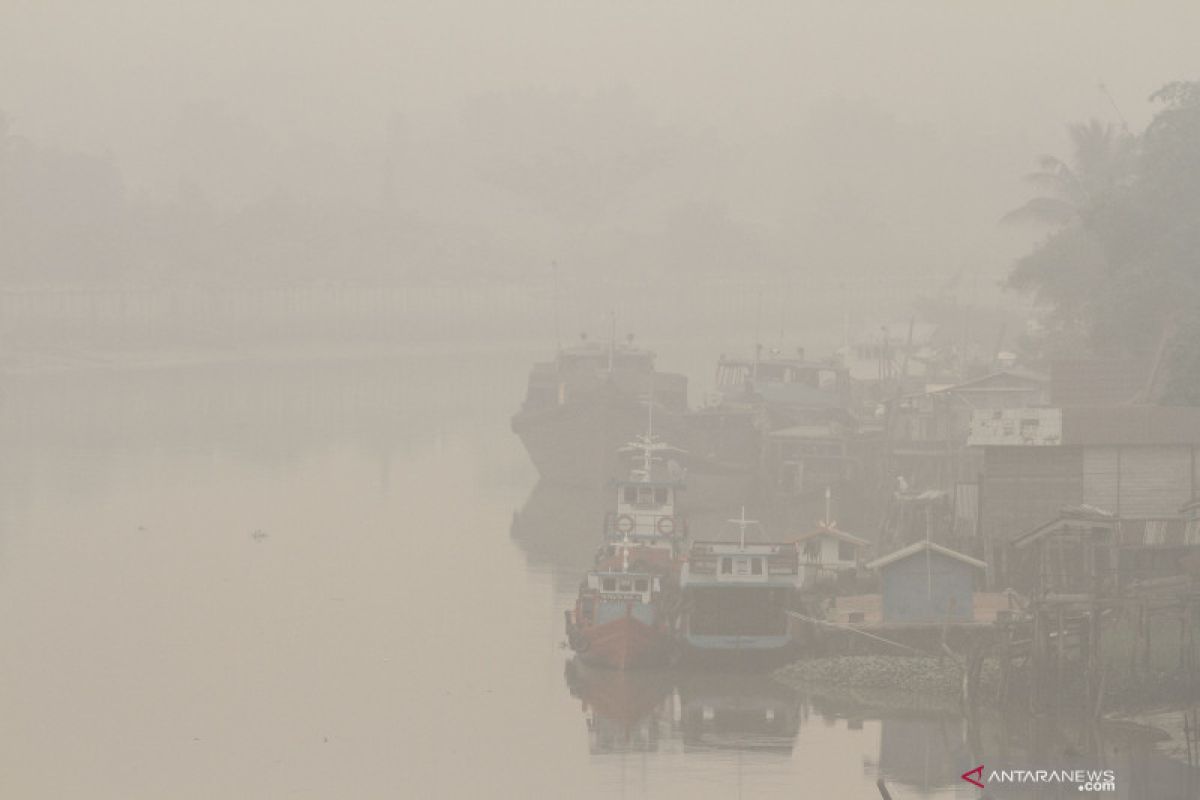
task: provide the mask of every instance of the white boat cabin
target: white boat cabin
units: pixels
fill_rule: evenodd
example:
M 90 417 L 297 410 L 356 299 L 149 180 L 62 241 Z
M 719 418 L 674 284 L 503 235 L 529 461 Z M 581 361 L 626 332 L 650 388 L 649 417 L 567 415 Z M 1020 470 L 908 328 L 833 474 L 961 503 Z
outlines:
M 679 583 L 686 586 L 740 584 L 784 586 L 795 587 L 800 579 L 800 568 L 796 546 L 790 543 L 697 542 L 692 546 Z
M 586 581 L 588 590 L 596 593 L 600 601 L 631 600 L 649 604 L 655 594 L 661 590 L 660 577 L 646 573 L 608 572 L 593 572 L 588 574 Z
M 616 498 L 616 512 L 609 515 L 605 533 L 611 537 L 625 537 L 642 540 L 663 538 L 670 539 L 683 533 L 682 519 L 676 514 L 677 491 L 683 486 L 679 482 L 646 480 L 642 481 L 620 481 L 615 484 Z

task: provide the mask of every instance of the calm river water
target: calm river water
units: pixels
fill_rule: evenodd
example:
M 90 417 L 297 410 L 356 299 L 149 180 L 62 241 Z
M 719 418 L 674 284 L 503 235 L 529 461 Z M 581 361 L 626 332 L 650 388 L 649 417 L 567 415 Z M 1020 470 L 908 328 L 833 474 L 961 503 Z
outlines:
M 623 675 L 577 669 L 562 646 L 562 617 L 596 542 L 599 498 L 542 488 L 507 422 L 523 394 L 528 367 L 547 350 L 539 345 L 442 347 L 369 358 L 283 359 L 173 368 L 93 370 L 7 376 L 0 405 L 0 796 L 17 798 L 304 798 L 431 797 L 876 798 L 875 779 L 884 774 L 895 798 L 976 798 L 958 775 L 982 761 L 1027 763 L 1031 749 L 1058 760 L 1108 758 L 1119 772 L 1117 798 L 1195 797 L 1194 774 L 1141 745 L 1111 744 L 1012 721 L 985 723 L 977 738 L 956 714 L 878 712 L 859 699 L 802 697 L 763 676 L 671 673 Z M 706 384 L 715 350 L 676 354 L 695 382 Z M 999 788 L 994 797 L 1080 796 L 1072 787 L 1018 792 Z

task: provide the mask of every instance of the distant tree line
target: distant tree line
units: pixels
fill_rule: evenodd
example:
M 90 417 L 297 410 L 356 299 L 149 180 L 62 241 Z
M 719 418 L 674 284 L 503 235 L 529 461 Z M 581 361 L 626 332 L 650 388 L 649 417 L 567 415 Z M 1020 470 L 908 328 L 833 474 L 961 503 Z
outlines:
M 1068 160 L 1044 155 L 1028 180 L 1038 193 L 1005 219 L 1045 226 L 1048 234 L 1015 263 L 1007 279 L 1007 287 L 1034 297 L 1045 309 L 1042 330 L 1025 342 L 1031 356 L 1042 361 L 1062 356 L 1133 357 L 1157 364 L 1156 399 L 1162 403 L 1200 405 L 1200 82 L 1174 82 L 1151 95 L 1159 110 L 1141 133 L 1095 121 L 1068 126 L 1073 152 Z

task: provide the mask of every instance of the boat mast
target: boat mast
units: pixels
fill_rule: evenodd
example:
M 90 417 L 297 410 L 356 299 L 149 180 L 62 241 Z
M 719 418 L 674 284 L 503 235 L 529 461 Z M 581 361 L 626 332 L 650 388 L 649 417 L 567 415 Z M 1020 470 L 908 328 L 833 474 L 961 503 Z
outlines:
M 728 520 L 728 522 L 735 524 L 739 527 L 739 545 L 740 549 L 744 550 L 746 546 L 746 531 L 748 526 L 752 524 L 757 524 L 755 520 L 748 520 L 745 515 L 745 506 L 741 506 L 741 518 Z

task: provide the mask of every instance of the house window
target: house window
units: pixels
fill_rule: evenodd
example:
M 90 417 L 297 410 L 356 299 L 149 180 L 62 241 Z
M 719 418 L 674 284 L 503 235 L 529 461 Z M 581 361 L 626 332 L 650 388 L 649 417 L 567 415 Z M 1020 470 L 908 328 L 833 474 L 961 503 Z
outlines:
M 763 559 L 759 558 L 754 558 L 750 560 L 751 574 L 757 576 L 763 574 Z
M 732 559 L 728 557 L 721 558 L 721 574 L 730 575 L 733 573 L 732 563 Z
M 845 562 L 855 561 L 855 551 L 854 547 L 851 543 L 843 541 L 839 541 L 838 546 L 838 560 Z
M 628 580 L 622 580 L 620 584 L 620 591 L 625 592 L 629 592 L 632 588 L 632 583 Z
M 635 591 L 642 593 L 646 591 L 648 587 L 648 583 L 646 579 L 637 579 L 635 582 Z
M 616 590 L 616 582 L 614 578 L 605 578 L 602 583 L 603 591 L 611 592 Z

